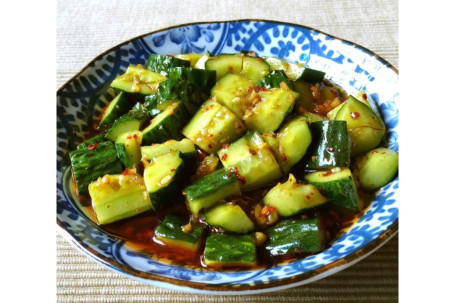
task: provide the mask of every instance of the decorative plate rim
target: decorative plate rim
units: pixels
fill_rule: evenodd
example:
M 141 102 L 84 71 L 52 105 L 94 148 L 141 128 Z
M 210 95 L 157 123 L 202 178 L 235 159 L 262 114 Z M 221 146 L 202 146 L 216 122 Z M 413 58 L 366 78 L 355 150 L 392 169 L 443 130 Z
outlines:
M 369 243 L 359 249 L 340 259 L 331 262 L 318 268 L 310 270 L 298 275 L 265 283 L 250 285 L 244 285 L 226 290 L 226 285 L 208 284 L 197 282 L 187 281 L 170 278 L 151 273 L 145 273 L 135 269 L 124 266 L 113 260 L 99 255 L 96 251 L 80 242 L 75 239 L 71 232 L 65 229 L 63 222 L 57 216 L 57 225 L 59 234 L 73 246 L 99 264 L 127 277 L 144 283 L 150 285 L 179 291 L 203 294 L 228 295 L 229 294 L 256 294 L 286 289 L 310 283 L 336 273 L 362 260 L 380 248 L 398 233 L 398 218 L 385 230 Z M 110 52 L 122 46 L 144 37 L 161 32 L 185 26 L 209 24 L 218 23 L 222 24 L 236 22 L 264 22 L 303 28 L 332 38 L 356 47 L 378 59 L 379 61 L 398 75 L 398 69 L 376 53 L 363 46 L 351 41 L 343 39 L 312 27 L 299 24 L 281 21 L 264 19 L 250 19 L 237 19 L 218 21 L 208 21 L 184 23 L 163 28 L 133 37 L 106 50 L 95 57 L 62 85 L 57 91 L 57 96 L 75 79 L 91 66 L 95 62 Z

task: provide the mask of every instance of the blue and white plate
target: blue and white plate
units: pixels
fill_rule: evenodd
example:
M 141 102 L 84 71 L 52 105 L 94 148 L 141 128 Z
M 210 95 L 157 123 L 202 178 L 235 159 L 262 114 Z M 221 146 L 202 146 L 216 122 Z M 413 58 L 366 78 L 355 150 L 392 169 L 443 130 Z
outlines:
M 325 251 L 302 259 L 259 270 L 228 271 L 215 271 L 180 266 L 151 258 L 126 246 L 124 241 L 102 231 L 77 208 L 69 186 L 70 177 L 68 152 L 74 149 L 92 129 L 93 119 L 113 97 L 108 87 L 111 81 L 131 64 L 145 64 L 149 53 L 169 54 L 210 52 L 214 55 L 238 52 L 242 50 L 253 51 L 261 56 L 275 56 L 291 61 L 302 62 L 312 68 L 325 71 L 328 79 L 345 89 L 348 94 L 354 94 L 361 90 L 366 91 L 380 110 L 388 129 L 386 134 L 388 147 L 398 152 L 398 71 L 378 55 L 358 45 L 301 25 L 259 20 L 242 20 L 236 21 L 188 24 L 164 29 L 129 40 L 101 54 L 57 91 L 57 224 L 62 235 L 89 257 L 121 274 L 148 284 L 177 290 L 201 293 L 220 294 L 258 293 L 302 285 L 325 277 L 341 270 L 364 258 L 382 245 L 398 231 L 398 204 L 397 199 L 398 177 L 378 192 L 374 200 L 363 212 L 358 220 L 354 223 Z

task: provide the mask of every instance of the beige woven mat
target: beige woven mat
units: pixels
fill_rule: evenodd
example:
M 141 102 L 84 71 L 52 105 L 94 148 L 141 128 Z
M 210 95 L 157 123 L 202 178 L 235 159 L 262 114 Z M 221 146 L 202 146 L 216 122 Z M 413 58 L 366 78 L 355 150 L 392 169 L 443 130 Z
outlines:
M 73 1 L 57 0 L 57 89 L 61 86 L 98 54 L 128 39 L 165 27 L 185 23 L 201 21 L 218 21 L 250 18 L 275 20 L 306 25 L 347 40 L 355 42 L 375 52 L 398 68 L 398 1 L 393 0 L 381 1 L 359 1 L 349 0 L 327 1 L 239 1 L 234 4 L 229 1 Z M 97 264 L 75 249 L 58 234 L 56 238 L 57 244 L 57 302 L 398 302 L 398 236 L 392 239 L 380 249 L 362 261 L 339 273 L 305 286 L 263 295 L 245 296 L 205 296 L 181 293 L 145 285 L 124 277 Z

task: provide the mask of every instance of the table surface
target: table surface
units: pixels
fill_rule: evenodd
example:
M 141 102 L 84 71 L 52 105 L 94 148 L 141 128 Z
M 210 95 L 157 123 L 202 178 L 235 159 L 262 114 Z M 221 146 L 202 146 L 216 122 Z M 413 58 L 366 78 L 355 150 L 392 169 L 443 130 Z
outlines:
M 98 1 L 73 1 L 57 0 L 57 89 L 95 57 L 106 50 L 124 41 L 161 28 L 186 23 L 204 21 L 220 21 L 252 18 L 290 22 L 315 28 L 324 32 L 359 44 L 373 51 L 398 68 L 398 0 L 378 1 L 371 0 L 359 1 L 350 0 L 324 1 L 242 1 L 236 4 L 229 1 Z M 57 265 L 56 280 L 57 302 L 329 302 L 398 302 L 398 235 L 393 238 L 377 251 L 358 263 L 336 274 L 304 286 L 260 295 L 240 296 L 216 296 L 188 294 L 146 285 L 120 275 L 99 265 L 74 248 L 57 231 L 56 235 L 57 251 Z

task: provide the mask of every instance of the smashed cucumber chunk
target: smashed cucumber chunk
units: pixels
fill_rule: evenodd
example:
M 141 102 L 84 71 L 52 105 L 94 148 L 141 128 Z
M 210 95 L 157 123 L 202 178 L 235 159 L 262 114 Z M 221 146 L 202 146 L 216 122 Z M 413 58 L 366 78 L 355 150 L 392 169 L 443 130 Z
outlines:
M 324 240 L 325 232 L 323 228 L 319 217 L 313 217 L 315 218 L 301 219 L 287 219 L 280 222 L 275 226 L 267 228 L 265 232 L 267 234 L 268 238 L 265 249 L 273 256 L 293 255 L 294 254 L 316 252 L 321 251 L 324 247 Z
M 235 205 L 231 203 L 228 203 L 215 206 L 203 214 L 208 224 L 212 226 L 218 226 L 222 228 L 227 231 L 237 233 L 246 233 L 254 230 L 255 227 L 254 224 L 248 217 L 239 205 Z
M 253 234 L 239 235 L 232 235 L 213 233 L 208 236 L 206 242 L 204 253 L 204 262 L 207 266 L 212 267 L 248 266 L 252 266 L 256 264 L 257 261 L 256 256 L 255 238 Z
M 195 181 L 186 187 L 183 191 L 188 207 L 193 215 L 193 216 L 198 217 L 199 211 L 205 208 L 209 208 L 220 200 L 231 196 L 240 195 L 240 184 L 238 179 L 235 174 L 228 169 L 223 168 L 215 171 Z
M 168 215 L 160 224 L 155 230 L 154 234 L 155 238 L 163 242 L 169 246 L 194 252 L 198 250 L 202 242 L 202 235 L 206 227 L 202 224 L 198 223 L 190 223 L 186 221 L 180 217 L 175 215 Z
M 99 225 L 107 224 L 134 216 L 149 210 L 153 208 L 146 190 L 144 179 L 133 170 L 127 170 L 125 173 L 116 175 L 106 175 L 91 183 L 88 190 L 92 201 L 92 205 Z
M 353 173 L 358 176 L 360 185 L 363 189 L 370 190 L 376 190 L 388 184 L 394 177 L 397 173 L 398 169 L 398 153 L 393 150 L 385 148 L 377 148 L 357 156 L 357 157 L 353 166 L 354 168 Z
M 322 195 L 313 185 L 309 184 L 298 183 L 294 176 L 290 173 L 288 180 L 283 183 L 279 183 L 270 190 L 263 199 L 264 205 L 268 205 L 276 207 L 280 215 L 285 217 L 298 214 L 305 210 L 319 206 L 327 202 L 327 198 Z

